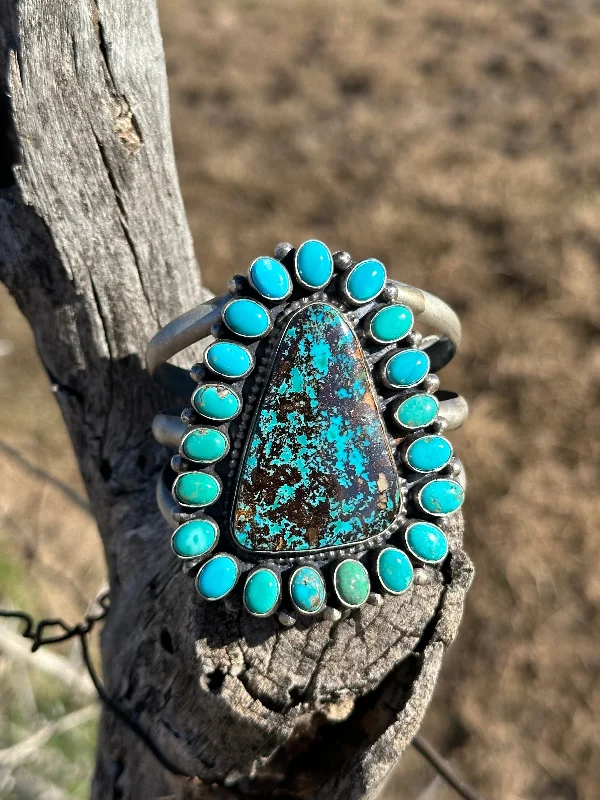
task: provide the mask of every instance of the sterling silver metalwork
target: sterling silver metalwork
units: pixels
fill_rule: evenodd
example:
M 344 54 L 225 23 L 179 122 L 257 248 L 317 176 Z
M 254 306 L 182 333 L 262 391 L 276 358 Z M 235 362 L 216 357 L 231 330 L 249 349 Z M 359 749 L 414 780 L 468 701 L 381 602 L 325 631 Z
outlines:
M 367 262 L 385 269 L 376 259 L 356 263 L 347 252 L 328 253 L 330 279 L 313 289 L 301 273 L 297 250 L 286 242 L 275 247 L 275 259 L 261 257 L 252 261 L 251 268 L 263 261 L 285 272 L 286 281 L 271 295 L 262 287 L 259 267 L 250 279 L 236 275 L 230 282 L 228 292 L 205 301 L 168 324 L 154 336 L 147 348 L 146 365 L 150 375 L 180 399 L 192 397 L 192 407 L 177 408 L 158 414 L 151 425 L 155 439 L 175 453 L 157 481 L 157 504 L 163 516 L 175 530 L 174 537 L 187 535 L 186 523 L 194 522 L 202 532 L 217 524 L 217 539 L 202 549 L 201 537 L 184 542 L 184 547 L 197 547 L 197 555 L 172 547 L 196 582 L 203 572 L 201 596 L 211 601 L 227 597 L 227 601 L 259 618 L 277 614 L 282 625 L 292 625 L 298 616 L 310 620 L 323 615 L 330 620 L 358 610 L 360 606 L 335 583 L 340 564 L 348 559 L 377 565 L 369 571 L 378 590 L 365 592 L 369 604 L 379 604 L 383 595 L 402 595 L 411 590 L 412 574 L 405 590 L 389 572 L 397 551 L 413 565 L 415 585 L 429 580 L 425 565 L 439 567 L 438 559 L 429 557 L 427 551 L 407 547 L 404 535 L 405 527 L 420 520 L 434 522 L 442 535 L 450 516 L 440 504 L 440 492 L 464 494 L 465 478 L 460 460 L 440 433 L 457 429 L 467 420 L 468 405 L 462 396 L 441 389 L 437 372 L 453 358 L 461 343 L 461 327 L 457 315 L 442 299 L 420 289 L 391 279 L 362 301 L 348 289 L 354 272 Z M 233 533 L 239 481 L 248 457 L 249 440 L 258 424 L 262 401 L 272 379 L 271 372 L 283 336 L 294 318 L 314 306 L 329 308 L 343 318 L 354 334 L 369 371 L 368 381 L 394 457 L 399 480 L 400 508 L 393 522 L 367 538 L 331 546 L 304 547 L 296 552 L 243 547 Z M 242 350 L 249 367 L 235 378 L 207 363 L 192 364 L 189 371 L 168 362 L 175 356 L 198 342 L 205 349 L 215 340 Z M 234 329 L 223 318 L 232 304 L 238 299 L 251 301 L 266 314 L 264 327 L 256 334 Z M 397 306 L 405 310 L 411 323 L 404 335 L 387 341 L 373 331 L 372 324 L 378 312 Z M 190 456 L 186 443 L 198 430 L 218 432 L 224 448 L 215 459 Z M 400 385 L 387 369 L 394 356 L 410 350 L 428 369 Z M 317 593 L 326 592 L 326 601 L 312 609 L 293 596 L 292 581 L 307 572 L 318 582 Z M 267 583 L 270 574 L 276 575 L 279 589 L 271 605 L 255 606 L 249 580 L 254 577 L 253 592 L 262 577 Z M 446 457 L 432 467 L 421 456 L 428 437 L 446 447 Z M 416 397 L 428 404 L 430 418 L 413 419 L 404 412 Z M 205 401 L 211 391 L 213 401 L 230 403 L 231 410 L 225 419 Z M 210 583 L 211 569 L 224 582 L 224 590 Z M 413 328 L 413 324 L 434 330 L 426 335 Z M 189 483 L 197 494 L 179 490 Z M 439 483 L 424 493 L 426 486 L 436 478 Z M 245 576 L 245 588 L 237 582 Z M 313 239 L 308 244 L 325 245 Z

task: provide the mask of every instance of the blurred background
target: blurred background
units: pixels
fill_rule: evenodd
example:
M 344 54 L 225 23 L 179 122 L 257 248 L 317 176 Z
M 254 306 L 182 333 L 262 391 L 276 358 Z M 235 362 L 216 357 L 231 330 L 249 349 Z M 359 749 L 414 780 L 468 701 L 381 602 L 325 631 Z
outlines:
M 392 276 L 441 295 L 462 315 L 465 342 L 458 358 L 442 374 L 443 388 L 459 389 L 472 402 L 469 424 L 451 436 L 469 474 L 466 547 L 478 568 L 459 638 L 449 654 L 423 732 L 489 800 L 592 800 L 600 784 L 599 510 L 600 350 L 600 3 L 596 0 L 426 0 L 295 0 L 162 0 L 160 5 L 170 84 L 175 147 L 184 198 L 206 287 L 222 292 L 231 273 L 243 271 L 256 255 L 270 253 L 276 243 L 316 237 L 359 258 L 382 258 Z M 23 607 L 38 615 L 59 613 L 74 622 L 103 582 L 102 556 L 64 427 L 26 326 L 7 294 L 0 292 L 0 604 Z M 95 706 L 86 681 L 75 680 L 65 665 L 79 667 L 76 647 L 52 651 L 62 661 L 27 661 L 10 627 L 0 628 L 0 796 L 49 800 L 86 796 L 93 760 Z M 384 799 L 451 800 L 455 795 L 410 751 L 391 777 Z

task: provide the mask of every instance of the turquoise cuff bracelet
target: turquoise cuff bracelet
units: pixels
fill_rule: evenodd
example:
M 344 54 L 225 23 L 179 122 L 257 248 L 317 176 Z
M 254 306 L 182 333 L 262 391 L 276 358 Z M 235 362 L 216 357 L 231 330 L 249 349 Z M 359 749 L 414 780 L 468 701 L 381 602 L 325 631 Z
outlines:
M 150 342 L 147 353 L 147 371 L 179 397 L 189 392 L 192 404 L 180 414 L 158 414 L 152 426 L 156 440 L 177 451 L 157 483 L 157 500 L 164 517 L 176 526 L 171 544 L 204 601 L 228 600 L 256 617 L 276 616 L 283 625 L 324 616 L 335 619 L 389 595 L 409 593 L 414 582 L 426 582 L 430 569 L 439 569 L 449 553 L 445 531 L 450 516 L 459 510 L 464 500 L 464 473 L 445 432 L 462 426 L 469 411 L 463 397 L 440 390 L 436 372 L 449 362 L 460 345 L 460 324 L 454 312 L 436 296 L 388 279 L 384 264 L 373 258 L 355 263 L 346 252 L 331 253 L 324 243 L 312 239 L 296 249 L 286 243 L 277 246 L 274 257 L 255 258 L 246 275 L 233 277 L 228 294 L 210 300 L 167 325 Z M 187 373 L 167 362 L 174 354 L 208 337 L 202 360 Z M 428 325 L 436 332 L 424 338 L 414 325 Z

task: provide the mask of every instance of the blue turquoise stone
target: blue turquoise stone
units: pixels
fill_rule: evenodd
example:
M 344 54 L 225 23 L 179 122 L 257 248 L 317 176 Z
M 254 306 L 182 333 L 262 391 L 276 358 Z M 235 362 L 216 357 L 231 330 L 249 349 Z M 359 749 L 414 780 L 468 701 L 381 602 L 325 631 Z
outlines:
M 437 563 L 443 560 L 446 556 L 448 552 L 448 545 L 446 537 L 439 527 L 431 523 L 418 521 L 410 524 L 405 533 L 406 544 L 411 554 L 421 561 L 428 563 Z
M 198 413 L 207 418 L 215 420 L 222 421 L 231 419 L 237 415 L 241 409 L 241 401 L 237 394 L 227 386 L 210 384 L 209 385 L 201 386 L 196 389 L 192 397 L 192 404 Z
M 290 584 L 290 595 L 295 605 L 301 612 L 309 614 L 317 613 L 322 610 L 326 597 L 324 581 L 319 571 L 312 567 L 308 566 L 304 566 L 296 569 L 292 576 Z
M 394 414 L 396 421 L 403 427 L 407 429 L 416 429 L 430 425 L 437 416 L 439 408 L 439 403 L 436 397 L 428 394 L 415 394 L 406 399 L 399 405 Z
M 393 387 L 400 388 L 408 388 L 418 384 L 425 378 L 428 373 L 430 365 L 429 357 L 424 351 L 416 349 L 408 349 L 396 353 L 387 363 L 385 369 L 385 374 L 388 381 Z
M 406 450 L 405 460 L 408 466 L 414 470 L 420 472 L 434 472 L 446 466 L 452 456 L 452 447 L 449 441 L 444 437 L 436 435 L 422 436 L 411 443 Z
M 456 511 L 461 507 L 464 500 L 464 491 L 462 487 L 458 482 L 448 479 L 438 478 L 427 483 L 419 493 L 418 501 L 424 511 L 430 514 L 440 516 L 452 513 Z
M 337 566 L 334 575 L 334 584 L 338 596 L 344 605 L 354 608 L 361 606 L 366 602 L 370 592 L 370 582 L 367 570 L 361 562 L 354 559 L 346 559 Z
M 221 492 L 221 486 L 218 480 L 211 474 L 200 472 L 187 472 L 179 475 L 176 479 L 173 486 L 173 491 L 176 498 L 180 502 L 185 505 L 204 507 L 212 504 L 217 500 Z
M 259 303 L 253 300 L 243 298 L 239 298 L 231 301 L 225 308 L 223 314 L 223 320 L 226 326 L 234 333 L 247 338 L 257 338 L 266 334 L 270 326 L 270 318 L 266 309 Z
M 346 291 L 353 302 L 358 303 L 364 303 L 374 299 L 382 290 L 386 281 L 386 270 L 384 265 L 379 261 L 375 259 L 369 259 L 359 263 L 351 269 L 346 280 Z
M 405 306 L 398 304 L 394 304 L 381 308 L 372 318 L 369 325 L 369 334 L 377 341 L 384 344 L 396 342 L 408 335 L 413 327 L 414 318 L 411 310 Z
M 255 412 L 245 456 L 240 468 L 232 525 L 233 535 L 239 545 L 247 550 L 286 553 L 342 546 L 360 541 L 385 531 L 400 513 L 402 501 L 397 471 L 369 378 L 369 368 L 357 337 L 340 312 L 328 303 L 316 302 L 298 311 L 289 320 L 280 340 L 262 399 Z
M 271 614 L 276 608 L 280 595 L 280 583 L 278 578 L 272 570 L 265 568 L 259 568 L 250 575 L 245 585 L 244 592 L 244 602 L 247 609 L 250 613 L 259 616 L 265 616 Z
M 225 377 L 234 379 L 243 377 L 252 369 L 252 358 L 247 348 L 242 345 L 232 342 L 221 341 L 211 344 L 206 350 L 204 356 L 205 361 L 212 371 Z
M 250 281 L 253 286 L 264 298 L 274 301 L 279 301 L 284 299 L 291 293 L 292 287 L 291 279 L 285 267 L 279 262 L 273 258 L 269 257 L 260 257 L 253 262 L 249 269 L 248 273 Z
M 195 519 L 184 523 L 176 529 L 172 537 L 172 548 L 177 555 L 183 558 L 189 558 L 202 556 L 209 552 L 216 543 L 218 536 L 218 527 L 214 521 L 206 519 Z
M 396 548 L 389 547 L 382 550 L 378 556 L 377 569 L 380 580 L 384 588 L 389 592 L 395 594 L 401 594 L 409 588 L 413 580 L 413 568 L 410 561 L 404 552 Z
M 205 600 L 217 600 L 226 596 L 234 587 L 238 578 L 238 568 L 235 559 L 226 554 L 220 554 L 215 556 L 205 563 L 200 570 L 197 577 L 197 587 L 200 594 Z
M 228 439 L 223 432 L 213 428 L 198 427 L 193 429 L 184 436 L 181 445 L 181 451 L 184 456 L 192 461 L 202 463 L 212 463 L 222 458 L 227 454 L 229 447 L 229 443 Z
M 300 245 L 295 256 L 295 265 L 297 276 L 301 282 L 309 288 L 316 289 L 322 288 L 328 284 L 333 274 L 333 260 L 330 252 L 326 245 L 317 240 L 309 240 Z

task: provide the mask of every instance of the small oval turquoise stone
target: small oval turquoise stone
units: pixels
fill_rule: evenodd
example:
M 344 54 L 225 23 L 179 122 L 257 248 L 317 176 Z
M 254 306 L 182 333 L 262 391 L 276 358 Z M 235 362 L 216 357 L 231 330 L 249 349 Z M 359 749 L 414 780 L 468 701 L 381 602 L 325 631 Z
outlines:
M 431 472 L 436 471 L 444 467 L 449 461 L 452 455 L 452 447 L 450 443 L 445 437 L 435 435 L 421 437 L 410 444 L 406 451 L 405 460 L 408 466 L 419 472 Z
M 341 601 L 346 605 L 350 607 L 357 607 L 365 603 L 370 593 L 370 582 L 367 570 L 361 562 L 353 559 L 347 559 L 340 563 L 335 571 L 334 583 L 336 591 Z
M 393 387 L 400 388 L 409 388 L 419 383 L 425 378 L 428 373 L 430 365 L 429 357 L 424 351 L 416 349 L 408 349 L 396 353 L 387 363 L 385 370 L 385 374 L 388 381 Z
M 378 558 L 377 567 L 379 577 L 384 588 L 391 593 L 395 594 L 399 594 L 407 590 L 411 585 L 413 578 L 413 568 L 410 561 L 404 552 L 396 548 L 390 547 L 381 551 Z
M 253 300 L 241 298 L 231 301 L 225 308 L 223 314 L 223 320 L 228 328 L 233 332 L 243 337 L 252 338 L 257 338 L 262 336 L 268 331 L 270 324 L 270 318 L 266 309 L 259 303 Z
M 172 546 L 175 553 L 179 556 L 183 558 L 199 557 L 209 552 L 216 542 L 218 537 L 218 529 L 216 524 L 212 520 L 202 519 L 195 519 L 184 523 L 176 529 L 172 537 Z
M 377 341 L 383 343 L 392 343 L 398 341 L 408 335 L 412 328 L 414 320 L 413 314 L 411 310 L 405 306 L 398 304 L 393 304 L 379 310 L 372 318 L 369 327 L 369 331 L 372 337 Z
M 333 274 L 333 260 L 330 252 L 326 245 L 317 240 L 309 240 L 300 245 L 295 256 L 295 266 L 297 275 L 300 281 L 308 287 L 314 289 L 322 288 L 328 284 Z
M 402 426 L 408 429 L 415 429 L 427 426 L 433 422 L 438 414 L 439 406 L 437 398 L 428 394 L 415 394 L 402 402 L 396 410 L 394 415 L 397 422 Z
M 264 297 L 269 300 L 276 301 L 285 299 L 291 292 L 292 286 L 290 277 L 285 267 L 279 262 L 273 258 L 269 257 L 260 257 L 253 262 L 249 269 L 249 278 L 254 288 Z
M 202 463 L 212 463 L 224 457 L 229 449 L 229 443 L 227 438 L 223 432 L 212 428 L 195 428 L 185 435 L 182 441 L 181 450 L 182 454 L 191 461 Z
M 323 579 L 321 575 L 315 568 L 309 566 L 305 566 L 297 569 L 293 574 L 290 585 L 290 592 L 293 602 L 300 611 L 309 614 L 318 613 L 323 607 L 325 603 L 325 587 Z
M 225 554 L 221 554 L 212 558 L 203 565 L 198 574 L 197 579 L 197 587 L 199 592 L 202 597 L 208 600 L 215 600 L 225 597 L 234 587 L 238 578 L 238 568 L 236 562 L 231 556 Z
M 187 472 L 178 476 L 174 484 L 174 493 L 177 499 L 183 504 L 193 506 L 208 506 L 215 502 L 218 498 L 221 492 L 221 486 L 217 479 L 212 475 L 201 472 Z
M 458 510 L 461 506 L 464 500 L 464 491 L 461 485 L 457 482 L 453 480 L 439 478 L 431 481 L 425 485 L 419 494 L 419 502 L 424 511 L 431 514 L 440 516 L 452 513 Z
M 375 259 L 368 259 L 357 264 L 349 273 L 346 283 L 346 290 L 350 298 L 357 303 L 364 303 L 374 299 L 382 290 L 386 281 L 386 270 L 384 265 L 379 261 Z
M 258 569 L 249 576 L 244 589 L 244 602 L 247 609 L 250 613 L 259 616 L 265 616 L 271 614 L 274 610 L 280 597 L 280 586 L 279 579 L 272 570 L 265 568 Z
M 247 374 L 252 368 L 252 358 L 247 348 L 242 345 L 232 342 L 221 341 L 211 344 L 206 350 L 204 355 L 205 363 L 215 372 L 227 378 L 240 378 Z
M 231 419 L 237 415 L 241 408 L 241 401 L 237 394 L 227 387 L 222 385 L 207 385 L 198 387 L 195 391 L 192 397 L 192 404 L 198 413 L 210 419 L 219 420 L 226 420 Z
M 414 522 L 406 530 L 405 537 L 408 549 L 417 559 L 427 563 L 436 563 L 442 561 L 446 556 L 448 552 L 448 545 L 447 540 L 443 532 L 437 526 L 427 522 Z

